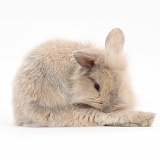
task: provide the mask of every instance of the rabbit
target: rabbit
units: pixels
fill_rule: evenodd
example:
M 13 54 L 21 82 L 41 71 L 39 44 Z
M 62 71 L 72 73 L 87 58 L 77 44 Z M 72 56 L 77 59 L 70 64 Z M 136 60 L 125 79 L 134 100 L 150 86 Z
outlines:
M 123 32 L 120 28 L 115 28 L 108 34 L 104 49 L 96 48 L 92 43 L 82 43 L 69 40 L 58 39 L 49 41 L 34 49 L 31 53 L 27 55 L 14 80 L 13 85 L 13 107 L 14 117 L 16 125 L 30 127 L 78 127 L 101 126 L 106 126 L 141 127 L 151 126 L 155 118 L 155 114 L 151 112 L 143 112 L 134 110 L 136 102 L 135 94 L 132 88 L 129 75 L 127 69 L 128 67 L 126 55 L 124 53 L 123 48 L 125 41 L 125 37 Z

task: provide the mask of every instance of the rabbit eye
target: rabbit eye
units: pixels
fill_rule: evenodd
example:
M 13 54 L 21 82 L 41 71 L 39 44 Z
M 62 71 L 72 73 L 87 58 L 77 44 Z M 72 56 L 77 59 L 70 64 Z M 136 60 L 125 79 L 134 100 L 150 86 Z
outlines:
M 100 87 L 98 83 L 95 83 L 94 86 L 97 91 L 101 90 L 100 89 Z

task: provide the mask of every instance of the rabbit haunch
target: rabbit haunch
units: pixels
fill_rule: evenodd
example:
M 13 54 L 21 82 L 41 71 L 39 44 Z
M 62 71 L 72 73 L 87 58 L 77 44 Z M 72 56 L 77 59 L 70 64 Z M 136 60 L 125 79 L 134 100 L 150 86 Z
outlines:
M 28 126 L 46 126 L 50 127 L 57 126 L 101 126 L 105 125 L 124 126 L 149 126 L 153 121 L 155 114 L 128 110 L 135 106 L 134 94 L 131 87 L 127 71 L 127 61 L 125 55 L 123 54 L 124 36 L 123 32 L 119 29 L 114 29 L 109 34 L 106 40 L 105 50 L 96 49 L 93 45 L 64 40 L 53 40 L 41 45 L 28 54 L 18 72 L 14 81 L 13 94 L 13 103 L 15 120 L 17 125 Z

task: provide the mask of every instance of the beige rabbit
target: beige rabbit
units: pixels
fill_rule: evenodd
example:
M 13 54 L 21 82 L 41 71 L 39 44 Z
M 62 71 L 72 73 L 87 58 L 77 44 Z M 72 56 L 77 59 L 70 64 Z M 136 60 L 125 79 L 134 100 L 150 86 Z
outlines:
M 74 126 L 72 127 L 87 126 L 150 126 L 153 122 L 155 114 L 153 113 L 134 111 L 133 108 L 135 104 L 134 94 L 132 90 L 127 72 L 127 61 L 125 56 L 123 53 L 123 47 L 125 39 L 123 32 L 119 29 L 113 29 L 108 36 L 106 42 L 105 50 L 96 49 L 92 44 L 85 44 L 71 41 L 61 40 L 52 40 L 38 47 L 34 50 L 26 57 L 24 62 L 17 74 L 14 82 L 13 93 L 13 103 L 15 120 L 16 124 L 21 126 L 42 127 L 67 127 Z

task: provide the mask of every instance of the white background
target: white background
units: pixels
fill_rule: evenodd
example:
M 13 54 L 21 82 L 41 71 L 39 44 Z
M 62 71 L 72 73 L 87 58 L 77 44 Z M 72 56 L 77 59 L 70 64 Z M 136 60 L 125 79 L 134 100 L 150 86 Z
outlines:
M 102 160 L 122 159 L 124 160 L 147 159 L 160 160 L 160 154 L 159 150 L 160 146 L 160 102 L 159 104 L 160 96 L 160 8 L 159 1 L 151 0 L 131 1 L 119 0 L 92 0 L 79 1 L 63 0 L 42 1 L 40 0 L 13 0 L 0 0 L 0 160 L 7 160 L 14 159 L 18 160 L 22 159 L 26 160 L 39 159 L 51 159 L 56 160 L 65 159 L 69 160 L 73 159 L 78 160 L 87 159 L 91 160 L 95 159 Z M 24 57 L 32 48 L 45 41 L 57 37 L 83 41 L 91 41 L 100 47 L 104 47 L 105 39 L 109 31 L 115 27 L 119 27 L 124 31 L 126 38 L 125 51 L 126 49 L 130 62 L 130 73 L 132 77 L 133 85 L 136 92 L 138 101 L 137 105 L 137 109 L 145 111 L 151 111 L 158 114 L 152 128 L 127 128 L 109 127 L 87 128 L 24 128 L 14 126 L 12 112 L 11 95 L 12 83 L 14 76 Z

